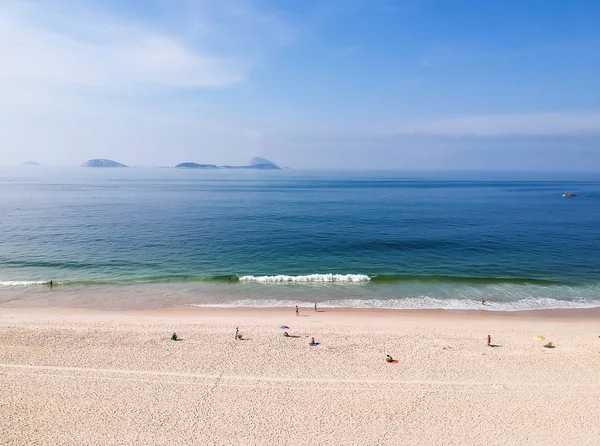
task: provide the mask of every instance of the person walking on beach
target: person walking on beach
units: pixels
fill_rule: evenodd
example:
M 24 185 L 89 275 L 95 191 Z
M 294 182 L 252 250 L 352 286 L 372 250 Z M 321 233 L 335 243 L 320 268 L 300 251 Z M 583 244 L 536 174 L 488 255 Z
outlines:
M 296 316 L 299 316 L 299 309 L 297 305 L 295 307 L 295 312 Z
M 491 337 L 488 333 L 487 342 L 487 346 L 491 346 Z
M 316 313 L 317 309 L 317 304 L 315 301 L 314 306 L 314 310 Z

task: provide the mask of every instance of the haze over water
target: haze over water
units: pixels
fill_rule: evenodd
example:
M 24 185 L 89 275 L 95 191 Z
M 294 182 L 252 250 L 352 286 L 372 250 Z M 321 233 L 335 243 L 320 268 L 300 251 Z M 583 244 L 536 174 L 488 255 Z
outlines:
M 600 177 L 596 174 L 468 173 L 288 171 L 267 172 L 146 169 L 21 168 L 1 171 L 0 270 L 0 305 L 52 305 L 115 308 L 144 308 L 186 304 L 263 306 L 318 302 L 331 306 L 410 308 L 478 308 L 484 296 L 490 309 L 508 310 L 542 308 L 592 307 L 600 304 Z M 575 191 L 579 196 L 571 199 L 561 197 L 564 191 Z

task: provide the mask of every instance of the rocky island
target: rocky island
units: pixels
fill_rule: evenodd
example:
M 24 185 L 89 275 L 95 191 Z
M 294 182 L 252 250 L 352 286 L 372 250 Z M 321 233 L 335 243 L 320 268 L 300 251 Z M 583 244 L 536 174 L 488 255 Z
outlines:
M 187 169 L 218 169 L 219 167 L 215 165 L 211 164 L 200 164 L 192 162 L 185 162 L 179 164 L 175 166 L 176 168 Z
M 23 163 L 22 162 L 21 166 L 40 166 L 40 163 L 32 161 L 27 161 Z
M 81 168 L 82 167 L 105 168 L 117 168 L 117 167 L 121 168 L 129 167 L 123 164 L 112 160 L 104 159 L 92 159 L 82 164 Z
M 219 166 L 212 164 L 200 164 L 192 162 L 186 162 L 178 164 L 175 168 L 196 169 L 246 169 L 269 170 L 281 170 L 281 168 L 277 165 L 271 161 L 264 158 L 256 157 L 250 161 L 248 165 L 236 166 L 227 165 L 223 166 Z

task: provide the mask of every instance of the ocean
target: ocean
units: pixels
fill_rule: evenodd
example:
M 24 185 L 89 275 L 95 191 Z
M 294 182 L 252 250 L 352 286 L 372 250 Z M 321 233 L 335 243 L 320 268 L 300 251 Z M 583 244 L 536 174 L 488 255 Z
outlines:
M 20 167 L 0 169 L 0 306 L 51 306 L 123 309 L 180 306 L 281 306 L 318 304 L 330 307 L 419 308 L 480 309 L 482 296 L 489 310 L 509 310 L 600 307 L 600 174 L 470 172 L 222 171 L 137 168 L 115 169 Z M 561 196 L 567 190 L 579 195 L 573 199 Z

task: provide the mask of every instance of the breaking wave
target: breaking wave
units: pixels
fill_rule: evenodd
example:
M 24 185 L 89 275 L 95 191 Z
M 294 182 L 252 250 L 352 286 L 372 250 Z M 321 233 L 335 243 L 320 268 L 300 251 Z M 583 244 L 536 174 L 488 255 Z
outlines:
M 49 284 L 49 282 L 43 281 L 0 281 L 0 286 L 11 287 L 22 287 L 38 285 L 42 285 Z
M 497 311 L 516 311 L 562 309 L 584 309 L 600 307 L 600 301 L 581 299 L 570 301 L 548 298 L 536 298 L 505 302 L 489 302 L 483 307 L 479 301 L 459 299 L 442 299 L 427 297 L 419 298 L 381 299 L 335 299 L 318 302 L 319 308 L 349 308 L 413 310 L 474 310 Z M 258 299 L 243 299 L 219 304 L 190 304 L 196 307 L 289 307 L 295 306 L 311 308 L 314 303 L 303 301 L 270 299 L 266 300 Z
M 367 282 L 371 280 L 369 276 L 361 274 L 312 274 L 310 275 L 301 275 L 297 276 L 285 275 L 263 276 L 245 276 L 239 277 L 239 282 L 282 283 L 299 283 L 312 282 L 321 283 L 344 282 L 356 283 L 363 282 Z

